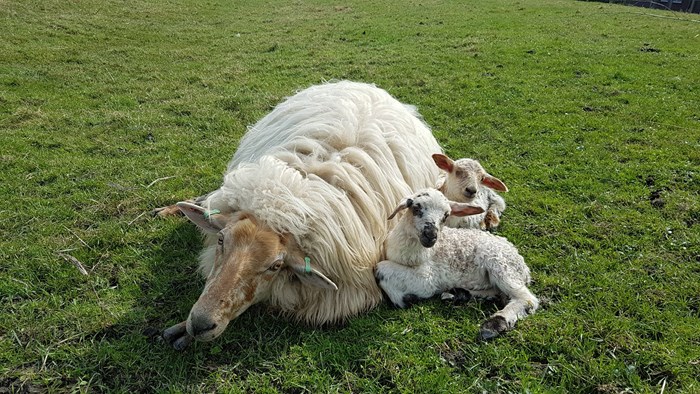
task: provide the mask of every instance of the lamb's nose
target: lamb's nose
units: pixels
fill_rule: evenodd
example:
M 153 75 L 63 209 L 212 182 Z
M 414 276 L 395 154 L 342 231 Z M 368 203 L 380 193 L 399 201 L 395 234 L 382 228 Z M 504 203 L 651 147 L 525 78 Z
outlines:
M 471 187 L 467 187 L 464 191 L 464 195 L 469 198 L 473 197 L 476 193 L 477 192 L 476 188 Z
M 425 247 L 432 247 L 436 243 L 438 234 L 437 233 L 437 228 L 434 226 L 425 226 L 420 236 L 420 240 L 421 244 Z

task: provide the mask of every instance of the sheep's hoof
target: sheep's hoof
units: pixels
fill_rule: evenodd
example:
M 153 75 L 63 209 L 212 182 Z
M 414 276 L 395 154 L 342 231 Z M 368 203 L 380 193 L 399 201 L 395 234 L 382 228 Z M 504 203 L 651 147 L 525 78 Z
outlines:
M 160 217 L 177 216 L 182 215 L 182 211 L 177 207 L 178 206 L 174 204 L 168 206 L 156 208 L 151 211 L 151 215 L 155 217 L 155 216 Z
M 494 338 L 498 336 L 502 333 L 508 330 L 508 326 L 506 320 L 501 316 L 494 316 L 484 322 L 481 326 L 479 336 L 479 340 L 489 340 Z
M 186 328 L 186 320 L 167 329 L 163 333 L 163 339 L 171 345 L 176 350 L 181 351 L 185 349 L 192 341 L 192 337 L 187 333 Z

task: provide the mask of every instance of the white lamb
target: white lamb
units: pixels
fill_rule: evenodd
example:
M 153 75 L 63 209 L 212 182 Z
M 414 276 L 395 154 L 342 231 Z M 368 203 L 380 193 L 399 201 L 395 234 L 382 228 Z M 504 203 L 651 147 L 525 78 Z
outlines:
M 503 182 L 487 173 L 477 160 L 465 158 L 454 161 L 444 154 L 433 154 L 432 158 L 438 167 L 446 172 L 440 176 L 435 188 L 443 193 L 451 201 L 466 203 L 483 208 L 484 212 L 480 214 L 463 217 L 450 217 L 445 226 L 459 228 L 479 228 L 483 230 L 493 230 L 500 224 L 500 217 L 506 206 L 505 201 L 496 191 L 508 192 L 508 188 Z
M 513 328 L 517 321 L 536 311 L 540 303 L 527 287 L 530 281 L 530 270 L 514 245 L 502 237 L 475 229 L 456 229 L 443 226 L 448 217 L 471 215 L 483 212 L 482 208 L 450 201 L 440 192 L 434 189 L 425 189 L 405 198 L 389 217 L 391 219 L 402 210 L 410 208 L 386 239 L 386 260 L 379 262 L 375 275 L 380 286 L 395 306 L 403 308 L 421 299 L 429 298 L 449 289 L 458 288 L 466 289 L 472 296 L 487 298 L 503 295 L 510 299 L 506 306 L 495 313 L 480 326 L 480 338 L 489 339 Z

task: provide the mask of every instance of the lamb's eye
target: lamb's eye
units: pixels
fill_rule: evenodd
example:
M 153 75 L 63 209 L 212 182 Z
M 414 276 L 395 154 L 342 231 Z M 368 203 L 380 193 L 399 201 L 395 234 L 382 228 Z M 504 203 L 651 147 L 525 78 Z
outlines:
M 223 234 L 219 234 L 218 236 L 218 240 L 217 242 L 219 246 L 223 246 L 224 242 L 224 238 Z
M 280 259 L 280 260 L 275 261 L 272 266 L 269 267 L 269 271 L 275 272 L 282 268 L 284 261 Z
M 465 174 L 462 173 L 464 172 L 460 170 L 456 170 L 455 173 L 455 174 L 457 177 L 461 177 Z
M 448 218 L 450 214 L 449 213 L 445 213 L 445 214 L 442 220 L 442 223 L 445 223 Z
M 414 205 L 412 208 L 412 212 L 414 216 L 416 216 L 420 217 L 422 214 L 421 206 L 419 205 Z

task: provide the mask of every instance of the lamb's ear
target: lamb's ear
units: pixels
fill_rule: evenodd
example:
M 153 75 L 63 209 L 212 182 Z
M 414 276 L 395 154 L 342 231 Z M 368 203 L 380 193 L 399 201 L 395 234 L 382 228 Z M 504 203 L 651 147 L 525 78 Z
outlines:
M 336 284 L 313 266 L 309 257 L 304 257 L 303 260 L 291 257 L 293 258 L 288 258 L 287 265 L 304 284 L 321 288 L 336 290 L 339 290 Z
M 481 182 L 484 185 L 488 187 L 497 191 L 505 192 L 509 191 L 506 185 L 499 179 L 487 174 L 483 178 Z
M 209 211 L 202 207 L 188 202 L 179 202 L 175 205 L 185 214 L 187 218 L 201 229 L 210 233 L 216 233 L 225 227 L 228 222 L 229 218 L 227 215 L 221 214 L 216 210 Z
M 439 168 L 443 170 L 451 173 L 453 171 L 454 165 L 454 161 L 447 156 L 443 154 L 433 154 L 432 157 L 435 163 Z
M 472 215 L 479 214 L 484 212 L 483 208 L 476 206 L 472 206 L 465 203 L 461 203 L 455 202 L 450 201 L 451 212 L 450 215 L 459 217 Z
M 405 198 L 407 199 L 403 199 L 393 212 L 392 212 L 388 218 L 388 220 L 389 220 L 393 219 L 396 214 L 402 210 L 412 206 L 413 202 L 413 200 L 409 198 Z

